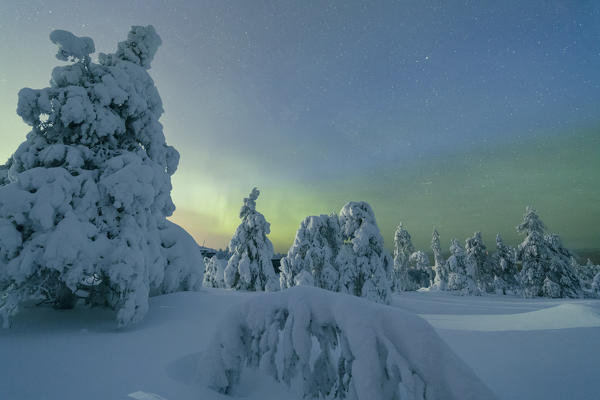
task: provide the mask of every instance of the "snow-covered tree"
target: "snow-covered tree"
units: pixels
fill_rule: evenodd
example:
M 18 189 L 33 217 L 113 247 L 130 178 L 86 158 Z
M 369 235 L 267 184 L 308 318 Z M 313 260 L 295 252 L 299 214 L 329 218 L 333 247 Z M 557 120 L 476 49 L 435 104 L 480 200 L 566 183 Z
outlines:
M 390 303 L 390 288 L 384 267 L 385 255 L 384 242 L 376 222 L 375 216 L 369 204 L 365 202 L 348 202 L 340 212 L 339 218 L 343 241 L 342 249 L 336 258 L 336 262 L 339 266 L 340 280 L 340 291 L 367 298 L 371 300 L 383 303 Z
M 231 256 L 228 261 L 225 271 L 225 284 L 230 288 L 255 291 L 266 290 L 271 291 L 278 290 L 279 286 L 272 262 L 274 252 L 272 244 L 266 235 L 270 233 L 270 225 L 262 214 L 256 210 L 256 201 L 260 193 L 257 188 L 253 188 L 248 198 L 245 198 L 239 214 L 242 220 L 230 242 L 229 249 Z
M 596 265 L 588 258 L 585 265 L 579 265 L 574 257 L 571 257 L 571 266 L 576 270 L 579 277 L 584 294 L 588 297 L 596 297 L 596 293 L 594 293 L 592 286 L 595 277 L 600 271 L 600 265 Z
M 338 216 L 332 213 L 331 215 L 309 216 L 303 220 L 298 230 L 294 241 L 286 257 L 281 260 L 280 284 L 282 289 L 295 286 L 296 276 L 304 271 L 312 275 L 315 286 L 334 291 L 338 290 L 339 273 L 335 265 L 335 260 L 342 244 L 342 239 Z
M 450 256 L 446 261 L 445 269 L 448 271 L 448 277 L 447 290 L 461 291 L 464 294 L 480 294 L 474 278 L 476 265 L 474 261 L 468 258 L 465 250 L 460 244 L 457 239 L 452 239 L 450 247 Z
M 434 258 L 435 262 L 434 270 L 435 274 L 433 283 L 432 288 L 439 290 L 447 290 L 448 284 L 448 278 L 449 272 L 447 268 L 449 266 L 442 256 L 439 235 L 438 231 L 434 228 L 432 236 L 431 247 L 434 254 Z
M 487 249 L 484 243 L 480 232 L 475 232 L 473 236 L 465 241 L 465 249 L 467 254 L 468 262 L 474 264 L 474 279 L 481 292 L 494 292 L 494 276 L 493 265 L 488 254 Z
M 434 264 L 433 268 L 435 276 L 434 281 L 438 280 L 438 271 L 443 264 L 444 264 L 444 260 L 442 254 L 439 233 L 435 227 L 432 234 L 431 244 L 431 248 L 433 253 L 434 259 Z M 440 280 L 444 279 L 441 276 L 439 279 Z
M 6 325 L 21 303 L 30 300 L 45 300 L 61 307 L 72 307 L 77 297 L 85 297 L 87 303 L 116 308 L 119 326 L 140 321 L 147 311 L 149 294 L 200 287 L 204 266 L 196 244 L 186 232 L 165 220 L 175 209 L 170 196 L 171 176 L 178 166 L 179 154 L 173 147 L 167 145 L 159 119 L 163 111 L 161 99 L 147 70 L 161 42 L 153 27 L 134 26 L 114 54 L 99 54 L 99 63 L 93 63 L 89 55 L 95 51 L 94 40 L 60 30 L 52 31 L 49 39 L 59 47 L 57 58 L 70 64 L 54 68 L 49 87 L 37 90 L 25 88 L 19 92 L 17 113 L 33 129 L 0 171 L 0 293 L 0 315 Z
M 493 257 L 494 273 L 494 289 L 497 294 L 515 294 L 519 293 L 519 284 L 517 279 L 518 271 L 516 260 L 516 253 L 514 249 L 505 245 L 499 232 L 496 237 L 496 246 L 497 250 Z
M 416 289 L 422 288 L 426 288 L 430 287 L 434 278 L 434 274 L 433 270 L 430 265 L 429 259 L 426 253 L 420 250 L 412 253 L 409 260 L 410 266 L 409 273 L 409 277 L 412 282 L 414 282 Z
M 518 248 L 518 258 L 522 263 L 522 269 L 519 275 L 519 279 L 525 296 L 530 297 L 539 296 L 562 297 L 581 297 L 581 287 L 580 282 L 575 272 L 570 265 L 569 253 L 563 248 L 557 235 L 545 235 L 545 226 L 533 208 L 527 207 L 522 223 L 517 228 L 518 232 L 526 236 Z
M 224 278 L 225 276 L 225 269 L 227 265 L 229 257 L 227 252 L 219 252 L 211 257 L 204 257 L 205 268 L 205 272 L 203 280 L 203 286 L 206 287 L 218 288 L 222 288 L 226 287 Z
M 401 222 L 396 229 L 394 236 L 394 276 L 392 282 L 394 290 L 398 291 L 417 290 L 417 284 L 409 277 L 410 259 L 415 250 L 409 232 L 404 228 Z
M 282 289 L 298 285 L 300 281 L 305 285 L 311 282 L 314 286 L 333 291 L 339 291 L 368 298 L 378 302 L 388 303 L 390 299 L 389 275 L 392 268 L 391 256 L 383 247 L 383 241 L 371 207 L 366 202 L 350 202 L 343 207 L 339 215 L 334 214 L 308 217 L 302 222 L 287 256 L 281 260 L 280 284 Z
M 596 297 L 600 297 L 600 272 L 598 272 L 594 277 L 592 281 L 591 288 L 592 292 L 594 293 Z

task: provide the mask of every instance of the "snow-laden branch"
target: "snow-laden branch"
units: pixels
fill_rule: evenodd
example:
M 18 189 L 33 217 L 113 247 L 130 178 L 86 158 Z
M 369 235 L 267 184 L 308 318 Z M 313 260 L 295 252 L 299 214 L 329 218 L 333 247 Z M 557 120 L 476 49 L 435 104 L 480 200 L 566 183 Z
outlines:
M 254 367 L 289 385 L 297 377 L 302 377 L 304 398 L 343 399 L 476 399 L 480 400 L 495 398 L 492 394 L 438 336 L 429 324 L 414 314 L 354 297 L 305 286 L 299 286 L 280 292 L 261 295 L 231 310 L 222 321 L 203 358 L 200 368 L 204 384 L 219 392 L 230 393 L 238 382 L 244 367 Z

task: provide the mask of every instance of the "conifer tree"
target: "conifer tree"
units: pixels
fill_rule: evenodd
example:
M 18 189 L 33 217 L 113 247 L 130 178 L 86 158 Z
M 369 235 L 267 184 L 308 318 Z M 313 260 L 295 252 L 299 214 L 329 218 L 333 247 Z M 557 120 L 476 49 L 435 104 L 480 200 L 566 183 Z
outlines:
M 394 290 L 399 291 L 416 290 L 417 288 L 415 283 L 409 275 L 410 263 L 410 256 L 415 252 L 410 233 L 404 228 L 401 222 L 396 229 L 394 236 L 394 275 L 393 284 Z
M 69 64 L 53 69 L 49 87 L 37 90 L 25 88 L 19 92 L 17 113 L 32 129 L 27 138 L 0 170 L 0 293 L 0 317 L 6 326 L 22 302 L 41 299 L 63 309 L 73 307 L 78 296 L 90 304 L 116 308 L 119 326 L 140 321 L 148 309 L 148 296 L 176 290 L 198 288 L 201 284 L 204 266 L 196 244 L 186 232 L 165 219 L 176 209 L 171 198 L 171 178 L 178 166 L 179 152 L 167 145 L 159 119 L 163 111 L 161 99 L 148 70 L 161 41 L 153 26 L 134 26 L 114 54 L 99 54 L 99 63 L 92 62 L 90 56 L 96 49 L 90 37 L 78 37 L 67 31 L 54 30 L 49 39 L 58 46 L 57 58 Z
M 518 248 L 518 258 L 522 263 L 522 269 L 519 275 L 519 279 L 525 296 L 530 297 L 538 296 L 555 297 L 581 297 L 581 286 L 578 278 L 570 266 L 570 262 L 567 253 L 560 243 L 559 237 L 555 235 L 545 236 L 545 227 L 535 210 L 531 207 L 527 207 L 522 223 L 517 228 L 518 232 L 526 236 Z
M 519 284 L 517 279 L 518 271 L 516 260 L 516 254 L 514 249 L 505 245 L 499 232 L 496 237 L 496 245 L 497 251 L 493 257 L 494 273 L 494 289 L 497 294 L 517 294 L 519 291 Z
M 279 286 L 272 262 L 274 252 L 272 244 L 266 235 L 270 233 L 270 225 L 262 214 L 256 210 L 256 201 L 260 193 L 257 188 L 253 188 L 249 197 L 245 198 L 239 215 L 242 220 L 230 242 L 229 249 L 231 254 L 224 272 L 226 287 L 242 290 L 258 291 L 267 290 L 271 291 L 278 290 Z

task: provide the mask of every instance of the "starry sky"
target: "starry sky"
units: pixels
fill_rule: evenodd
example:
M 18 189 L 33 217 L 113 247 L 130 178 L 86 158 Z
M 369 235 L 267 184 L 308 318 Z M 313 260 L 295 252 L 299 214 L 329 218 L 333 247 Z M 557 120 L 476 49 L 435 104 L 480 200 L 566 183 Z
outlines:
M 433 225 L 438 228 L 445 249 L 453 236 L 462 240 L 479 229 L 491 250 L 497 231 L 512 245 L 520 239 L 515 230 L 528 203 L 537 208 L 549 229 L 560 234 L 565 244 L 574 249 L 600 248 L 600 1 L 257 1 L 193 0 L 0 1 L 0 160 L 8 159 L 29 130 L 15 113 L 18 89 L 47 87 L 52 67 L 61 64 L 47 35 L 55 28 L 94 38 L 97 51 L 112 52 L 131 26 L 153 24 L 163 41 L 150 70 L 163 99 L 165 113 L 161 119 L 168 142 L 182 153 L 179 169 L 172 179 L 176 211 L 172 219 L 186 228 L 201 245 L 225 247 L 238 224 L 241 201 L 255 185 L 262 191 L 257 207 L 271 223 L 271 238 L 277 251 L 286 253 L 304 216 L 336 212 L 348 201 L 367 201 L 372 205 L 387 246 L 391 249 L 394 228 L 402 220 L 417 248 L 428 249 Z

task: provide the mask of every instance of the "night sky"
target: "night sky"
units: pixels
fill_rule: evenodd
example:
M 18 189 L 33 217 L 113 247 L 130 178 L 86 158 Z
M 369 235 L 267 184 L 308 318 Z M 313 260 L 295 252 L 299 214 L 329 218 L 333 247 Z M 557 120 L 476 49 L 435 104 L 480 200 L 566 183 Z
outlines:
M 53 67 L 62 63 L 54 58 L 56 48 L 47 37 L 54 28 L 94 38 L 97 51 L 112 52 L 131 26 L 153 24 L 163 41 L 150 71 L 163 98 L 165 113 L 161 119 L 168 142 L 181 152 L 180 168 L 173 178 L 174 221 L 185 227 L 202 245 L 225 247 L 239 222 L 238 214 L 242 199 L 256 185 L 262 191 L 257 207 L 271 223 L 271 238 L 277 251 L 286 252 L 303 217 L 339 210 L 348 200 L 367 201 L 372 205 L 388 249 L 392 246 L 393 229 L 402 220 L 419 248 L 428 248 L 434 224 L 438 229 L 445 249 L 453 236 L 462 240 L 479 229 L 491 249 L 498 231 L 513 245 L 518 239 L 515 229 L 528 203 L 537 208 L 549 229 L 560 234 L 565 244 L 575 249 L 600 248 L 600 1 L 584 1 L 322 1 L 12 1 L 0 1 L 0 162 L 10 157 L 29 129 L 16 114 L 17 92 L 21 87 L 46 88 Z

